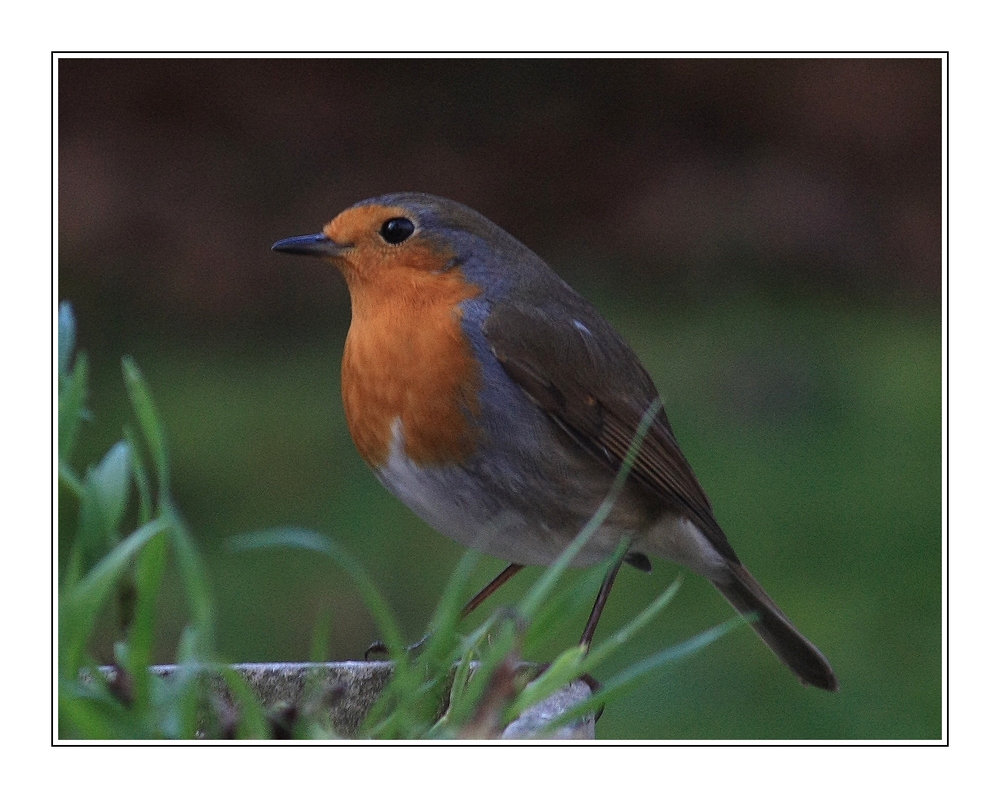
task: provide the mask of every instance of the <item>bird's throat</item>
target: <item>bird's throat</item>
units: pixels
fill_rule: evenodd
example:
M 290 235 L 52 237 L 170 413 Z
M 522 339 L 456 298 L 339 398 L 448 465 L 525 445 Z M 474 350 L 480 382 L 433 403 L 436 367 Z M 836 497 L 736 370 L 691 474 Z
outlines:
M 459 269 L 439 274 L 401 268 L 360 283 L 351 279 L 352 323 L 346 340 L 342 368 L 342 392 L 348 428 L 361 455 L 373 468 L 384 465 L 389 456 L 395 426 L 401 432 L 405 455 L 418 464 L 449 464 L 464 461 L 475 449 L 477 433 L 472 422 L 479 411 L 478 395 L 482 383 L 481 370 L 462 327 L 462 302 L 479 295 L 479 289 L 465 281 Z M 391 281 L 389 285 L 373 283 Z

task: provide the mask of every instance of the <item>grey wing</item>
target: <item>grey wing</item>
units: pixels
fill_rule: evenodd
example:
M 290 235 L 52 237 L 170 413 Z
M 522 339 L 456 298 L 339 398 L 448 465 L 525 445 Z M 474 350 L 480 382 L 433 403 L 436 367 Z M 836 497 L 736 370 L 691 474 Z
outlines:
M 643 416 L 658 396 L 658 390 L 630 347 L 586 301 L 574 293 L 543 306 L 509 300 L 494 305 L 483 329 L 496 357 L 510 377 L 549 418 L 614 473 L 620 468 Z M 642 443 L 630 476 L 659 498 L 670 509 L 690 518 L 723 556 L 733 562 L 740 562 L 713 514 L 710 502 L 682 453 L 662 408 Z

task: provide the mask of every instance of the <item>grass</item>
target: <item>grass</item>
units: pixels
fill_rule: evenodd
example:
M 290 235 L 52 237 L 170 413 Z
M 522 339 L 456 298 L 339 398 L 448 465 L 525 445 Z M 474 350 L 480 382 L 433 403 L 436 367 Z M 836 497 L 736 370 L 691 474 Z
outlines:
M 739 630 L 713 645 L 712 655 L 686 659 L 656 672 L 608 707 L 598 725 L 598 736 L 617 739 L 938 739 L 942 729 L 942 527 L 941 324 L 934 314 L 816 304 L 785 306 L 761 301 L 737 307 L 684 312 L 605 307 L 604 312 L 632 343 L 661 390 L 674 429 L 736 551 L 786 613 L 827 654 L 843 684 L 836 696 L 802 688 L 748 630 Z M 355 659 L 381 633 L 352 581 L 315 552 L 287 548 L 234 554 L 226 542 L 244 530 L 287 526 L 323 530 L 357 558 L 383 592 L 407 641 L 419 639 L 463 550 L 425 525 L 385 491 L 356 455 L 345 426 L 339 397 L 338 358 L 344 330 L 334 330 L 329 339 L 300 344 L 260 339 L 240 349 L 162 339 L 132 342 L 170 437 L 171 492 L 184 514 L 211 578 L 216 620 L 214 646 L 231 661 L 303 661 L 313 656 L 315 628 L 326 630 L 325 659 Z M 667 641 L 686 640 L 732 616 L 730 608 L 704 580 L 689 577 L 669 607 L 593 672 L 602 683 L 662 650 Z M 97 356 L 89 366 L 92 416 L 77 431 L 76 460 L 98 463 L 133 417 L 113 354 Z M 529 630 L 523 639 L 525 659 L 551 662 L 577 642 L 603 571 L 592 569 L 563 577 L 578 590 L 558 591 L 542 610 L 546 635 Z M 596 639 L 626 624 L 671 584 L 677 569 L 657 560 L 652 575 L 622 569 Z M 189 616 L 179 571 L 168 556 L 158 601 L 152 661 L 172 663 Z M 99 662 L 113 662 L 119 634 L 114 612 L 104 612 L 92 632 L 87 651 Z M 514 604 L 541 571 L 529 567 L 492 599 Z M 60 570 L 65 569 L 76 531 L 75 512 L 60 516 Z M 506 565 L 485 556 L 472 566 L 470 595 Z M 76 498 L 63 484 L 59 506 L 74 509 Z M 466 622 L 481 623 L 491 602 Z
M 72 465 L 81 427 L 92 417 L 87 407 L 89 367 L 86 356 L 75 351 L 75 321 L 66 303 L 59 310 L 59 471 L 61 488 L 71 500 L 60 502 L 60 525 L 69 524 L 68 506 L 76 506 L 75 532 L 61 561 L 58 648 L 59 737 L 63 739 L 190 739 L 199 736 L 256 739 L 286 733 L 287 711 L 276 715 L 260 705 L 244 681 L 228 667 L 216 649 L 216 613 L 205 562 L 173 498 L 167 435 L 145 379 L 131 358 L 122 360 L 123 379 L 134 420 L 100 459 L 81 473 Z M 377 623 L 395 666 L 391 680 L 362 725 L 361 737 L 380 739 L 446 739 L 496 736 L 526 710 L 603 663 L 657 616 L 678 593 L 679 579 L 630 622 L 589 651 L 578 645 L 563 650 L 541 673 L 519 668 L 526 644 L 549 638 L 569 607 L 594 594 L 600 569 L 593 569 L 581 580 L 564 580 L 567 567 L 606 518 L 625 483 L 640 442 L 660 405 L 650 407 L 607 498 L 573 543 L 515 606 L 501 606 L 468 635 L 460 633 L 461 613 L 478 557 L 466 554 L 452 576 L 430 622 L 426 643 L 412 656 L 390 605 L 360 561 L 343 547 L 312 530 L 286 527 L 238 535 L 228 541 L 232 551 L 292 549 L 322 556 L 346 572 Z M 553 720 L 541 732 L 554 732 L 565 722 L 597 711 L 623 695 L 654 670 L 700 650 L 743 621 L 736 618 L 626 668 L 569 714 Z M 180 666 L 173 678 L 164 681 L 150 673 L 155 647 L 162 635 L 157 608 L 169 574 L 175 574 L 186 605 L 186 621 L 178 637 L 174 661 Z M 95 632 L 111 606 L 117 609 L 110 676 L 91 651 Z M 314 712 L 297 713 L 291 733 L 299 737 L 324 738 L 334 736 L 316 701 Z M 224 681 L 238 708 L 235 714 L 219 711 L 213 700 L 210 676 Z M 315 631 L 311 647 L 312 661 L 322 660 L 327 644 L 324 624 Z
M 802 688 L 747 629 L 716 642 L 711 653 L 651 673 L 638 688 L 607 706 L 597 734 L 610 739 L 938 739 L 942 729 L 941 322 L 935 313 L 819 304 L 783 305 L 759 300 L 738 306 L 664 312 L 611 306 L 603 310 L 636 349 L 660 388 L 673 427 L 734 548 L 787 614 L 828 656 L 843 684 L 836 696 Z M 234 661 L 301 661 L 313 657 L 315 630 L 323 626 L 323 659 L 353 659 L 381 634 L 351 580 L 313 552 L 290 548 L 234 554 L 226 542 L 245 530 L 288 526 L 323 530 L 354 555 L 380 587 L 408 642 L 420 638 L 463 550 L 428 527 L 386 492 L 356 455 L 344 422 L 337 377 L 344 330 L 335 330 L 328 339 L 303 343 L 261 340 L 239 349 L 214 342 L 193 346 L 162 340 L 132 342 L 170 438 L 171 493 L 184 512 L 212 583 L 216 648 Z M 688 578 L 670 606 L 593 672 L 604 683 L 675 641 L 689 639 L 731 616 L 731 609 L 703 579 Z M 89 366 L 92 417 L 78 427 L 76 460 L 98 463 L 132 419 L 115 353 L 96 356 Z M 576 643 L 604 571 L 595 569 L 565 576 L 580 592 L 557 592 L 541 612 L 552 614 L 523 638 L 525 659 L 550 662 Z M 626 624 L 672 582 L 677 569 L 657 560 L 650 575 L 623 568 L 603 617 L 597 639 Z M 157 605 L 153 662 L 174 662 L 189 616 L 178 567 L 169 556 Z M 87 651 L 97 662 L 113 662 L 120 627 L 106 610 L 91 633 Z M 60 485 L 60 570 L 65 569 L 77 530 L 76 496 Z M 542 570 L 529 567 L 492 599 L 515 603 Z M 484 556 L 473 568 L 472 588 L 483 585 L 506 564 Z M 485 620 L 488 604 L 466 622 Z

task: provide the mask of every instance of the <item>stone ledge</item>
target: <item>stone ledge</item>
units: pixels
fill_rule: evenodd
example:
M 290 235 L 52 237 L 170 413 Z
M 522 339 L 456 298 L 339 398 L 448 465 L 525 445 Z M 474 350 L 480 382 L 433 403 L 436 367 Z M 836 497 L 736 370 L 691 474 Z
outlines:
M 328 705 L 332 727 L 338 735 L 347 738 L 355 737 L 362 722 L 390 678 L 393 666 L 391 662 L 373 662 L 291 663 L 246 663 L 231 666 L 246 682 L 267 710 L 271 711 L 300 706 L 306 692 L 307 684 L 311 684 Z M 586 683 L 579 681 L 569 685 L 525 712 L 503 730 L 499 738 L 508 740 L 529 739 L 549 721 L 577 703 L 590 697 L 592 691 Z M 557 730 L 549 739 L 595 739 L 595 721 L 592 714 Z M 231 694 L 221 679 L 214 677 L 214 694 L 223 706 L 235 711 Z M 169 678 L 179 670 L 176 665 L 158 665 L 151 668 L 152 672 L 163 678 Z M 111 667 L 102 667 L 101 671 L 113 685 L 120 671 Z

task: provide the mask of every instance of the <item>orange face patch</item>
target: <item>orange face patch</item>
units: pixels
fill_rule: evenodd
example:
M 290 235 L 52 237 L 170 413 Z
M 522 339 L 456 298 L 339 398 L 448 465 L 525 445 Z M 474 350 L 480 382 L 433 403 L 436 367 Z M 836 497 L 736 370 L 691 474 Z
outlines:
M 340 214 L 323 228 L 324 235 L 345 249 L 344 255 L 337 260 L 352 290 L 352 283 L 361 282 L 377 278 L 379 272 L 403 266 L 410 269 L 425 271 L 436 271 L 445 267 L 450 257 L 439 248 L 431 248 L 426 240 L 421 239 L 419 228 L 411 238 L 399 244 L 391 244 L 385 241 L 380 234 L 383 224 L 393 218 L 408 218 L 415 221 L 411 212 L 404 208 L 375 205 L 348 209 Z
M 378 234 L 386 219 L 413 216 L 403 208 L 366 206 L 345 211 L 324 228 L 324 235 L 348 249 L 334 261 L 344 274 L 351 294 L 352 320 L 345 346 L 342 368 L 342 393 L 349 430 L 362 457 L 372 466 L 381 466 L 388 460 L 395 421 L 400 421 L 406 456 L 420 464 L 460 463 L 475 449 L 476 432 L 470 421 L 478 412 L 478 394 L 481 384 L 481 369 L 461 328 L 460 303 L 481 293 L 456 269 L 446 269 L 454 253 L 419 236 L 419 229 L 405 242 L 389 245 Z

